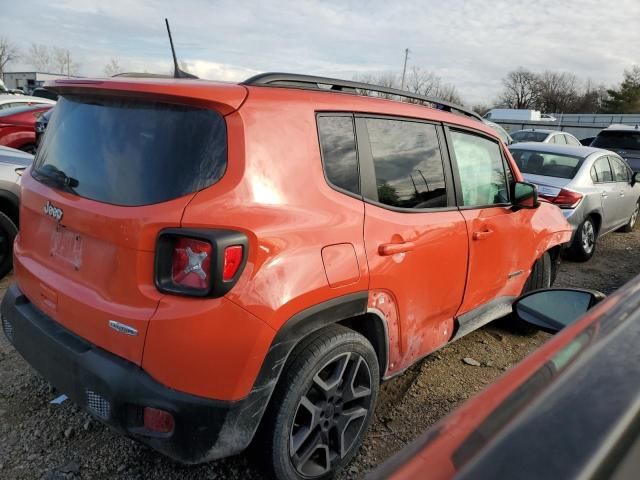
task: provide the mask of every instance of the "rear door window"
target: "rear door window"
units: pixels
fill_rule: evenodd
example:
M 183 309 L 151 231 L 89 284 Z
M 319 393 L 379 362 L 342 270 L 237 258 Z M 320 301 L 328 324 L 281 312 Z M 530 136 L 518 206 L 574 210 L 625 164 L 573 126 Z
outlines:
M 499 144 L 484 137 L 464 132 L 451 131 L 451 137 L 460 179 L 462 194 L 462 205 L 467 206 L 487 206 L 497 204 L 504 204 L 509 202 L 508 189 L 508 183 Z
M 579 141 L 573 137 L 565 134 L 564 136 L 567 144 L 573 146 L 579 146 L 581 145 Z
M 436 127 L 425 123 L 387 119 L 367 118 L 366 123 L 373 159 L 378 197 L 378 202 L 394 207 L 416 209 L 438 208 L 447 206 L 447 195 L 443 162 Z
M 38 180 L 55 188 L 65 188 L 82 197 L 106 203 L 128 206 L 156 204 L 198 191 L 215 183 L 223 176 L 227 163 L 227 133 L 224 118 L 215 111 L 196 107 L 121 98 L 89 97 L 62 97 L 58 102 L 48 126 L 48 132 L 38 152 L 32 174 Z
M 613 177 L 609 162 L 606 156 L 603 156 L 596 160 L 594 164 L 593 169 L 595 171 L 595 175 L 597 179 L 597 183 L 605 183 L 613 181 Z M 593 172 L 592 175 L 593 178 Z
M 619 182 L 623 182 L 628 183 L 630 180 L 630 175 L 628 170 L 626 166 L 617 158 L 609 156 L 610 163 L 612 167 L 614 181 Z
M 317 122 L 324 170 L 328 181 L 335 186 L 355 194 L 360 194 L 358 162 L 353 120 L 352 115 L 344 116 L 335 116 L 323 115 L 318 117 Z

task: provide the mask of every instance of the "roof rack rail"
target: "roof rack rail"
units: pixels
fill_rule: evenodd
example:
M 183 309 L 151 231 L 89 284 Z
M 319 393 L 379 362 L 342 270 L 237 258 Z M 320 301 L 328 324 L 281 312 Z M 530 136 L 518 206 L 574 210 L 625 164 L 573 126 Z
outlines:
M 172 75 L 141 72 L 125 72 L 112 75 L 112 78 L 119 77 L 145 78 L 176 78 Z
M 271 72 L 256 75 L 242 82 L 243 85 L 252 86 L 265 86 L 316 90 L 317 89 L 351 94 L 362 95 L 366 92 L 373 92 L 415 100 L 420 102 L 432 104 L 443 110 L 460 113 L 481 121 L 481 116 L 474 112 L 461 106 L 439 99 L 402 90 L 360 82 L 308 75 Z M 328 87 L 324 89 L 321 85 Z

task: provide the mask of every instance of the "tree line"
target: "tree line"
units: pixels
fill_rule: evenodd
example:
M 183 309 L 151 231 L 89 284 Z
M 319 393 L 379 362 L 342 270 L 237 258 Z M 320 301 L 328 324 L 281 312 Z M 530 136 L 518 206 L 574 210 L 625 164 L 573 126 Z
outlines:
M 499 96 L 493 103 L 493 108 L 533 109 L 548 113 L 640 113 L 640 65 L 624 71 L 622 82 L 618 86 L 608 89 L 603 85 L 596 85 L 589 80 L 580 80 L 574 73 L 549 71 L 538 73 L 522 67 L 508 73 L 502 80 L 502 90 Z M 433 97 L 454 103 L 463 104 L 463 100 L 455 85 L 443 81 L 441 77 L 426 69 L 414 65 L 404 76 L 390 71 L 376 74 L 368 73 L 355 76 L 354 80 L 397 89 L 403 89 L 416 94 Z M 22 51 L 6 37 L 0 36 L 0 76 L 6 69 L 7 65 L 16 60 L 21 59 L 38 71 L 77 76 L 80 66 L 68 49 L 32 43 L 27 51 Z M 103 73 L 108 77 L 124 71 L 117 59 L 111 58 L 104 68 Z M 477 113 L 484 114 L 492 107 L 486 104 L 479 104 L 472 107 Z M 361 94 L 374 95 L 372 91 L 362 90 Z M 381 97 L 390 97 L 383 93 Z
M 531 109 L 549 113 L 640 113 L 640 66 L 634 66 L 629 70 L 625 70 L 622 81 L 618 86 L 608 89 L 603 85 L 594 85 L 590 80 L 582 81 L 573 73 L 548 71 L 537 73 L 521 67 L 508 73 L 502 80 L 502 92 L 494 104 L 495 108 Z M 490 108 L 483 105 L 476 105 L 475 110 L 483 115 Z
M 21 60 L 30 65 L 37 71 L 47 73 L 53 73 L 71 76 L 78 75 L 80 68 L 80 64 L 74 57 L 69 49 L 54 46 L 32 43 L 27 50 L 22 50 L 13 43 L 6 37 L 0 35 L 0 77 L 6 70 L 8 65 L 17 60 Z M 112 76 L 124 71 L 117 59 L 111 58 L 109 62 L 105 65 L 103 72 L 106 76 Z

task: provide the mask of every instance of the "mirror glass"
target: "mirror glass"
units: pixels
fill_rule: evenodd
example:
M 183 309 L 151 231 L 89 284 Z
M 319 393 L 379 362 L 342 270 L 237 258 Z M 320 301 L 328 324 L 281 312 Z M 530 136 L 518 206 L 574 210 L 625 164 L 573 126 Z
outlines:
M 544 290 L 530 294 L 514 302 L 514 310 L 520 319 L 548 331 L 558 331 L 572 323 L 585 313 L 596 301 L 596 296 L 593 292 L 564 289 Z
M 516 182 L 514 186 L 514 204 L 522 207 L 533 208 L 537 206 L 537 190 L 535 185 L 527 183 L 521 182 Z

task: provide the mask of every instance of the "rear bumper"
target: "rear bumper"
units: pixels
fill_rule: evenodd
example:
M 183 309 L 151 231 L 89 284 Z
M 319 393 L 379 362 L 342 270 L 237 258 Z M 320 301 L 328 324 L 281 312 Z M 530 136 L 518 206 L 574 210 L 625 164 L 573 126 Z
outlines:
M 3 328 L 8 339 L 27 362 L 59 390 L 94 416 L 120 433 L 136 439 L 174 459 L 186 463 L 198 463 L 235 454 L 245 449 L 254 435 L 272 390 L 254 391 L 246 399 L 235 402 L 213 400 L 178 392 L 157 382 L 139 367 L 88 342 L 64 328 L 34 307 L 14 283 L 6 292 L 1 308 Z M 176 425 L 171 433 L 158 434 L 145 429 L 143 425 L 143 407 L 152 407 L 171 412 Z

